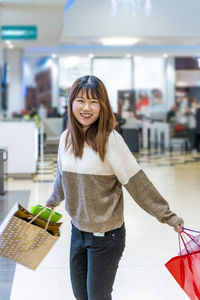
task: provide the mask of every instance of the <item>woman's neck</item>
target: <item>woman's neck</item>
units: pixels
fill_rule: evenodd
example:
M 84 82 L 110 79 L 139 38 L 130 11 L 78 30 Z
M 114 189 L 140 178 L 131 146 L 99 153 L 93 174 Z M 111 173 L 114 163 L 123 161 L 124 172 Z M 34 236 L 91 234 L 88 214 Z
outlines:
M 85 133 L 90 126 L 84 126 L 86 127 L 82 127 L 83 132 Z

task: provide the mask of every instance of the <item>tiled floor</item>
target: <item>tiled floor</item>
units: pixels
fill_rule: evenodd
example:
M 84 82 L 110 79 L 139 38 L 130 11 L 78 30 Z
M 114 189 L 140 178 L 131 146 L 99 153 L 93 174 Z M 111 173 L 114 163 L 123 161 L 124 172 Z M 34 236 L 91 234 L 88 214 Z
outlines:
M 177 235 L 171 227 L 161 224 L 155 219 L 143 211 L 132 199 L 126 190 L 124 190 L 125 200 L 125 219 L 127 231 L 126 248 L 122 259 L 120 265 L 114 287 L 113 300 L 184 300 L 189 299 L 168 272 L 164 266 L 167 261 L 178 253 L 178 244 Z M 200 229 L 199 220 L 200 203 L 199 198 L 200 166 L 200 155 L 196 154 L 194 155 L 175 153 L 171 157 L 171 153 L 163 154 L 150 153 L 146 152 L 141 155 L 138 159 L 146 173 L 161 193 L 169 202 L 172 210 L 184 218 L 186 227 Z M 74 300 L 71 289 L 69 273 L 69 262 L 68 264 L 70 232 L 71 227 L 69 218 L 65 212 L 63 203 L 56 209 L 63 214 L 63 224 L 61 228 L 61 237 L 36 271 L 32 271 L 17 264 L 13 277 L 10 296 L 9 298 L 2 298 L 0 293 L 0 300 L 63 300 Z M 55 175 L 56 155 L 47 155 L 44 160 L 50 164 L 43 169 L 38 168 L 38 174 L 31 180 L 25 180 L 21 181 L 10 178 L 8 182 L 8 189 L 11 191 L 29 190 L 30 194 L 28 208 L 39 203 L 44 204 L 51 192 L 53 187 L 53 180 Z M 1 261 L 0 262 L 0 280 L 5 280 L 4 284 L 8 286 L 7 277 L 2 276 Z M 12 272 L 13 266 L 7 268 L 7 272 Z

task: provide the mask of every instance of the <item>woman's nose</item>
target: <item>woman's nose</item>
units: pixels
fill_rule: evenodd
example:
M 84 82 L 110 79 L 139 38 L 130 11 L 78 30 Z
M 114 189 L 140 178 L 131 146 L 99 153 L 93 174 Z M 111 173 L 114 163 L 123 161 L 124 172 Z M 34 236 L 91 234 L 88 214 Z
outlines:
M 84 102 L 84 107 L 83 108 L 87 110 L 88 109 L 90 109 L 90 105 L 87 101 L 85 104 Z

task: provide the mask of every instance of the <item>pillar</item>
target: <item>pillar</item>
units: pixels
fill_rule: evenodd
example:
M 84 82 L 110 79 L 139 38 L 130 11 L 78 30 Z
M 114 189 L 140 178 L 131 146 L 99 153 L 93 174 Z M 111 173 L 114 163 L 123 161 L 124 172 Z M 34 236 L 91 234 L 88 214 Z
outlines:
M 166 78 L 165 82 L 166 100 L 167 98 L 166 104 L 167 102 L 166 108 L 168 112 L 173 105 L 174 105 L 175 101 L 175 87 L 176 83 L 175 72 L 175 60 L 173 57 L 169 57 L 167 58 L 166 59 Z
M 7 113 L 8 117 L 11 117 L 13 112 L 15 112 L 20 113 L 21 111 L 24 107 L 24 97 L 23 90 L 24 92 L 23 84 L 24 86 L 23 79 L 23 50 L 21 49 L 7 49 L 5 52 L 5 59 L 7 64 L 8 76 L 7 80 L 8 82 L 8 106 Z

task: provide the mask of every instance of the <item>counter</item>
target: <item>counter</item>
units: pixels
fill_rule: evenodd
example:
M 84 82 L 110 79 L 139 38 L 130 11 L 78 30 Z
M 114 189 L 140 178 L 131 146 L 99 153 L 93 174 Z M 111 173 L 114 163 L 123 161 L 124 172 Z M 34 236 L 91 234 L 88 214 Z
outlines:
M 8 174 L 26 174 L 35 173 L 36 169 L 36 164 L 38 156 L 38 130 L 35 126 L 35 122 L 29 121 L 20 121 L 16 122 L 12 121 L 7 121 L 3 122 L 0 122 L 0 148 L 7 149 L 8 153 L 8 159 L 7 166 Z

